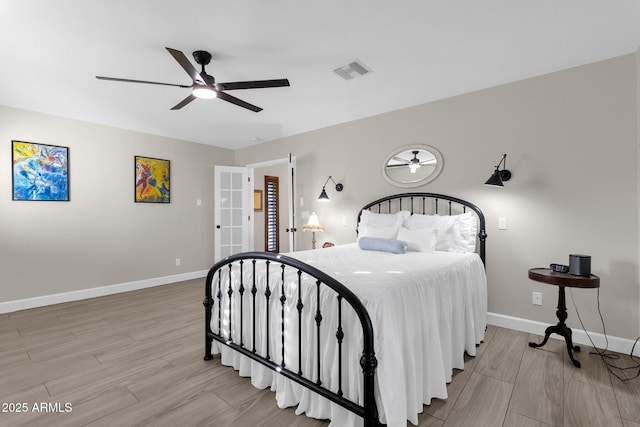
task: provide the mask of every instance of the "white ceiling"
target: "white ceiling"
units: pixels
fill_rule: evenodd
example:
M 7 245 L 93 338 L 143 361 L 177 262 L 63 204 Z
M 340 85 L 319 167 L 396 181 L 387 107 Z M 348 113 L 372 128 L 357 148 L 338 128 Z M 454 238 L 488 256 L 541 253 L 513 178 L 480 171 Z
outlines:
M 640 47 L 640 0 L 293 0 L 174 0 L 0 0 L 0 105 L 14 107 L 228 148 L 238 148 L 571 67 L 634 52 Z M 292 87 L 231 91 L 232 95 L 265 109 L 257 114 L 221 100 L 196 100 L 178 112 L 169 109 L 189 94 L 189 89 L 96 80 L 96 75 L 191 85 L 191 79 L 164 48 L 182 50 L 191 61 L 193 50 L 210 50 L 215 58 L 206 70 L 219 82 L 289 78 Z M 367 65 L 374 73 L 347 82 L 331 71 L 357 59 Z

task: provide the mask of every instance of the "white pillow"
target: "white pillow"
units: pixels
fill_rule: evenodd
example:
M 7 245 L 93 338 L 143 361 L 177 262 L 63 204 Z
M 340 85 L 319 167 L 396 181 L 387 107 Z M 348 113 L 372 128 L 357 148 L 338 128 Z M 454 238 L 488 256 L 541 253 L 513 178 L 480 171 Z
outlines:
M 436 250 L 454 252 L 467 252 L 465 248 L 467 244 L 466 239 L 460 234 L 460 227 L 458 223 L 454 221 L 452 224 L 440 230 Z
M 460 235 L 463 240 L 460 244 L 463 252 L 475 252 L 476 243 L 476 239 L 478 232 L 478 224 L 475 215 L 471 212 L 467 212 L 456 216 L 456 222 L 459 228 Z
M 398 232 L 398 227 L 392 226 L 394 227 L 377 228 L 365 227 L 359 232 L 358 237 L 358 241 L 363 237 L 367 237 L 389 239 L 396 239 Z
M 450 227 L 455 221 L 455 216 L 443 215 L 415 214 L 414 214 L 407 220 L 407 228 L 412 229 L 439 228 L 443 228 Z
M 407 226 L 410 230 L 433 229 L 439 230 L 437 242 L 435 248 L 438 251 L 448 251 L 450 250 L 453 237 L 453 224 L 455 223 L 455 219 L 451 216 L 417 214 L 413 214 L 407 222 Z
M 475 252 L 477 228 L 477 222 L 472 212 L 465 212 L 467 213 L 456 215 L 433 215 L 413 214 L 407 221 L 407 226 L 410 230 L 435 228 L 439 230 L 438 239 L 435 249 L 439 251 Z
M 431 252 L 435 251 L 436 244 L 438 239 L 439 229 L 416 229 L 412 230 L 402 227 L 398 230 L 397 240 L 403 241 L 407 243 L 409 251 L 424 252 Z
M 409 211 L 402 211 L 392 214 L 384 214 L 372 212 L 368 210 L 363 210 L 361 214 L 360 221 L 358 225 L 358 238 L 363 236 L 374 237 L 379 237 L 368 234 L 368 229 L 376 229 L 383 228 L 381 229 L 395 228 L 395 232 L 399 228 L 408 220 L 411 215 Z M 390 238 L 396 238 L 395 237 L 388 237 Z
M 385 214 L 372 212 L 369 210 L 363 210 L 361 214 L 360 222 L 376 228 L 388 227 L 398 225 L 402 225 L 411 215 L 409 211 L 401 211 L 396 213 L 390 214 Z

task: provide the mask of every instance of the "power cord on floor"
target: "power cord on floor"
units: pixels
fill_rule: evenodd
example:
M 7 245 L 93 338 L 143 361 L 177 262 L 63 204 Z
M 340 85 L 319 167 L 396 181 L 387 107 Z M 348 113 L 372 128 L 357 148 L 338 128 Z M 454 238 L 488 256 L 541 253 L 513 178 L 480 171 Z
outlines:
M 635 340 L 628 358 L 635 363 L 633 366 L 625 367 L 619 367 L 611 363 L 610 360 L 619 360 L 621 356 L 608 352 L 608 338 L 606 332 L 604 319 L 600 309 L 599 288 L 597 288 L 597 308 L 602 324 L 603 330 L 603 334 L 605 338 L 605 348 L 601 350 L 597 348 L 586 329 L 583 323 L 573 296 L 572 289 L 569 288 L 571 299 L 575 309 L 579 321 L 592 346 L 596 350 L 589 353 L 599 355 L 610 373 L 621 381 L 628 381 L 640 377 L 640 358 L 636 358 L 634 355 L 636 345 L 640 340 L 640 336 Z M 634 376 L 628 377 L 622 375 L 625 371 L 638 369 Z

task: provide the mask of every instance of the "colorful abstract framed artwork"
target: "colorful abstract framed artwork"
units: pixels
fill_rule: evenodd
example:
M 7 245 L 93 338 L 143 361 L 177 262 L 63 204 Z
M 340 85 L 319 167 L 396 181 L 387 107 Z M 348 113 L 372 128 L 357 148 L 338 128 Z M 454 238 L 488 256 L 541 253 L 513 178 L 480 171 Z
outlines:
M 60 146 L 12 140 L 12 199 L 18 201 L 70 201 L 69 184 L 69 148 Z
M 170 160 L 165 160 L 140 156 L 135 156 L 135 202 L 154 203 L 170 203 Z

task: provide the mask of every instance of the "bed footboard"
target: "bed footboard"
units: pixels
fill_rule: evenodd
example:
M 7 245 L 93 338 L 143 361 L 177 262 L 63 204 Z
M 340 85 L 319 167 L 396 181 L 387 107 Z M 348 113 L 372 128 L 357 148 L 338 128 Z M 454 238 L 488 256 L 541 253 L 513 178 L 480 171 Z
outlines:
M 247 357 L 326 398 L 363 418 L 365 427 L 379 426 L 374 393 L 374 379 L 377 363 L 374 351 L 374 335 L 372 323 L 368 313 L 361 301 L 346 287 L 325 273 L 303 262 L 283 255 L 258 252 L 249 252 L 230 256 L 215 264 L 208 272 L 203 303 L 205 310 L 205 360 L 212 360 L 213 341 L 229 347 Z M 359 363 L 362 370 L 363 386 L 361 402 L 349 400 L 343 391 L 343 340 L 346 327 L 352 327 L 343 323 L 343 304 L 350 306 L 359 320 L 362 336 L 362 352 Z M 322 342 L 320 330 L 326 323 L 337 325 L 335 332 L 335 345 L 338 351 L 337 384 L 325 387 L 326 379 L 322 377 L 322 359 L 321 350 L 328 344 Z M 337 319 L 327 322 L 327 317 L 336 315 L 333 311 L 325 313 L 321 304 L 321 292 L 330 292 L 337 305 Z M 315 351 L 313 357 L 315 366 L 302 368 L 304 351 Z M 303 280 L 306 287 L 305 292 L 314 294 L 316 304 L 305 304 L 303 296 Z M 304 343 L 310 339 L 301 335 L 312 326 L 315 331 L 312 344 L 305 348 Z M 297 339 L 291 337 L 284 330 L 290 331 L 291 322 L 296 325 Z M 272 354 L 273 348 L 278 348 L 278 354 Z M 260 334 L 259 342 L 256 346 L 256 337 Z M 279 310 L 274 310 L 275 304 L 279 304 Z

